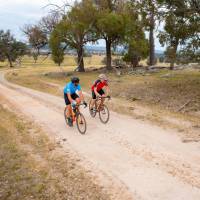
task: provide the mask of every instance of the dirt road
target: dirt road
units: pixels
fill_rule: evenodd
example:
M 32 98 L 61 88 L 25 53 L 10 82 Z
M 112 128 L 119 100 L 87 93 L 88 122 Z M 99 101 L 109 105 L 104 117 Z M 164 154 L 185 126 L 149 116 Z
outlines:
M 6 98 L 25 115 L 33 120 L 41 126 L 48 132 L 50 136 L 61 142 L 63 149 L 69 149 L 77 155 L 80 159 L 80 163 L 90 171 L 105 188 L 109 189 L 113 196 L 113 199 L 169 200 L 200 200 L 200 143 L 182 143 L 176 132 L 172 130 L 165 130 L 159 127 L 112 112 L 110 122 L 106 125 L 101 124 L 98 118 L 94 119 L 90 118 L 88 110 L 83 110 L 88 124 L 88 130 L 86 135 L 81 135 L 77 132 L 76 127 L 72 128 L 66 127 L 63 115 L 64 102 L 61 98 L 8 83 L 1 73 L 0 82 L 0 94 Z M 65 137 L 66 141 L 62 141 Z

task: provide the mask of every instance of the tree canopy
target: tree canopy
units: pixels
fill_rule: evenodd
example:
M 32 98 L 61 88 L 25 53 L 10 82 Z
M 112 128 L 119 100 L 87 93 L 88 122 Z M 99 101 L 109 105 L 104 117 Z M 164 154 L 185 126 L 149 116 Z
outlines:
M 21 42 L 16 40 L 11 34 L 9 30 L 5 32 L 2 30 L 0 30 L 0 61 L 3 61 L 8 60 L 10 67 L 13 67 L 13 62 L 15 62 L 17 58 L 21 57 L 21 56 L 25 55 L 26 51 L 26 44 L 25 44 Z
M 36 63 L 38 57 L 40 54 L 40 50 L 48 44 L 48 39 L 46 33 L 42 31 L 41 27 L 38 25 L 25 25 L 23 29 L 23 31 L 27 37 L 28 39 L 28 41 L 32 48 L 32 51 L 31 53 L 33 56 Z
M 185 52 L 189 52 L 190 56 L 191 56 L 192 51 L 194 56 L 198 50 L 199 52 L 200 42 L 200 18 L 199 5 L 198 1 L 194 0 L 193 1 L 177 0 L 163 0 L 162 2 L 166 9 L 164 18 L 165 20 L 164 31 L 160 32 L 159 36 L 161 45 L 167 45 L 167 47 L 166 54 L 170 61 L 171 65 L 170 66 L 172 70 L 177 57 L 177 52 L 179 45 L 181 49 L 181 50 Z
M 24 30 L 32 47 L 36 53 L 33 55 L 39 55 L 40 49 L 49 44 L 54 62 L 60 65 L 63 61 L 66 48 L 74 49 L 77 53 L 78 60 L 77 65 L 79 71 L 85 71 L 84 62 L 84 48 L 87 43 L 94 43 L 101 39 L 105 40 L 106 50 L 106 66 L 109 71 L 112 67 L 112 49 L 119 45 L 123 46 L 126 52 L 124 60 L 131 62 L 132 66 L 137 66 L 140 58 L 146 58 L 149 54 L 149 65 L 154 65 L 155 59 L 155 48 L 154 39 L 156 35 L 159 38 L 160 44 L 167 47 L 165 53 L 167 58 L 170 62 L 171 69 L 173 69 L 174 64 L 181 56 L 185 56 L 189 59 L 199 61 L 200 33 L 200 7 L 199 0 L 125 0 L 83 0 L 75 1 L 72 5 L 56 6 L 55 10 L 40 20 L 38 24 L 25 26 Z M 156 29 L 160 26 L 160 22 L 164 27 L 159 31 Z M 146 37 L 148 32 L 148 40 Z
M 88 43 L 89 42 L 94 42 L 98 39 L 94 30 L 94 24 L 96 19 L 95 14 L 96 16 L 96 9 L 93 5 L 90 0 L 86 0 L 80 3 L 76 3 L 73 8 L 69 11 L 67 15 L 63 16 L 63 18 L 57 25 L 51 36 L 51 40 L 55 40 L 54 36 L 55 37 L 59 37 L 60 39 L 56 41 L 60 44 L 53 43 L 55 44 L 50 46 L 53 48 L 56 44 L 56 46 L 62 45 L 61 44 L 67 47 L 67 46 L 77 51 L 78 59 L 78 70 L 81 71 L 85 71 L 84 66 L 83 56 L 84 52 L 84 45 Z
M 107 12 L 106 10 L 102 12 L 101 12 L 97 21 L 96 28 L 97 26 L 97 30 L 100 35 L 99 37 L 104 39 L 106 43 L 106 47 L 107 63 L 107 69 L 111 69 L 111 48 L 122 42 L 123 39 L 125 35 L 126 31 L 127 20 L 126 16 L 121 14 L 112 12 Z

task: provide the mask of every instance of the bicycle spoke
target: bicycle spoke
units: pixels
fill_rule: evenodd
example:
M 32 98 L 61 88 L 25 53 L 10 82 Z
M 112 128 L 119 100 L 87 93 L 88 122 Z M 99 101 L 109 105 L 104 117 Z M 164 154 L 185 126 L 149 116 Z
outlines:
M 76 118 L 76 122 L 77 126 L 78 129 L 81 134 L 85 134 L 86 130 L 86 121 L 84 117 L 81 113 L 78 113 Z
M 109 111 L 109 110 L 107 106 L 106 105 L 102 105 L 100 109 L 99 110 L 99 117 L 102 123 L 106 124 L 109 120 L 109 114 L 110 116 Z

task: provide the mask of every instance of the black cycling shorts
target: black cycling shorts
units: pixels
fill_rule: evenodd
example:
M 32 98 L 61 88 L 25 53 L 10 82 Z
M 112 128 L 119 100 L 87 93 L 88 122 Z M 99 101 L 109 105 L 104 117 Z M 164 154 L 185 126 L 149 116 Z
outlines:
M 105 94 L 104 90 L 102 89 L 97 92 L 101 95 L 101 96 Z M 96 95 L 94 91 L 92 91 L 92 99 L 96 99 Z
M 67 94 L 65 92 L 64 94 L 65 104 L 68 105 L 72 104 L 71 103 L 68 98 Z M 80 97 L 75 93 L 73 94 L 71 94 L 71 98 L 74 100 L 75 100 Z

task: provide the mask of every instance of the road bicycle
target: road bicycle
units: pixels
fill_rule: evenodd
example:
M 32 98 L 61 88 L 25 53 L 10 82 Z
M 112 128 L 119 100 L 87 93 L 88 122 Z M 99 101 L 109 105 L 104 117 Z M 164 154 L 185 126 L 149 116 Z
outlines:
M 110 97 L 109 96 L 105 97 L 100 97 L 102 96 L 98 97 L 95 99 L 95 103 L 93 108 L 92 109 L 91 104 L 92 100 L 90 100 L 89 106 L 89 110 L 90 114 L 93 118 L 95 117 L 97 113 L 99 113 L 99 117 L 101 122 L 105 124 L 109 121 L 110 115 L 110 113 L 108 107 L 104 104 L 105 103 L 101 100 L 106 99 L 110 100 Z
M 86 121 L 84 116 L 80 111 L 80 106 L 83 105 L 84 105 L 84 108 L 88 107 L 83 104 L 77 104 L 76 106 L 72 108 L 72 115 L 73 125 L 75 122 L 78 130 L 81 134 L 85 134 L 87 129 L 87 126 Z M 64 114 L 65 120 L 68 126 L 67 111 L 67 106 L 64 111 Z

